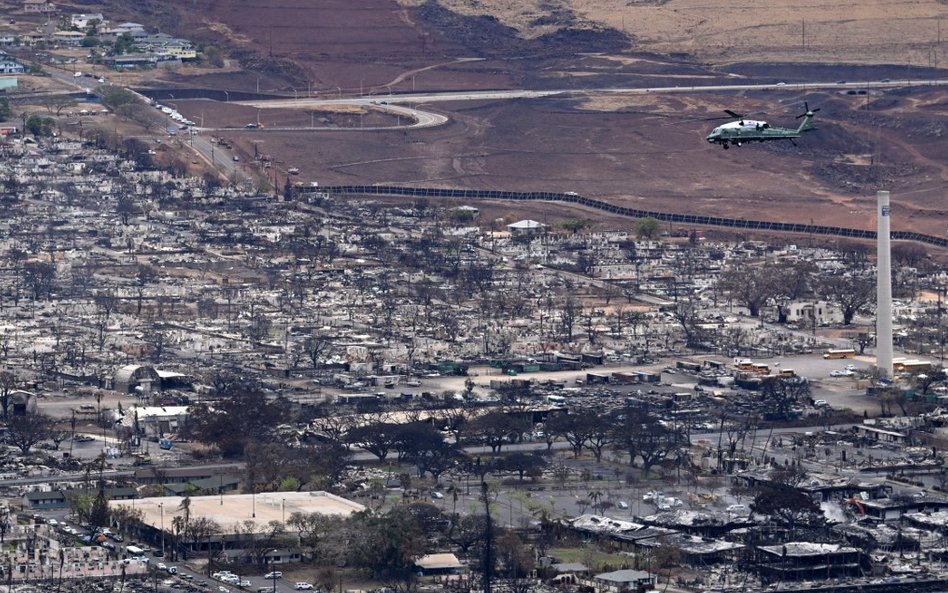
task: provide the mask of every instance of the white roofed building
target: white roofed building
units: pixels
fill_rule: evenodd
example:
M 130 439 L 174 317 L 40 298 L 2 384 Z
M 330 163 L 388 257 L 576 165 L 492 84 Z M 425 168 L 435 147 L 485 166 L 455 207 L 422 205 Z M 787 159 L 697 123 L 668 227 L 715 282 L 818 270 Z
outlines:
M 529 220 L 523 220 L 507 225 L 508 232 L 515 236 L 534 235 L 542 233 L 547 226 L 537 221 L 527 219 Z
M 147 437 L 159 438 L 176 434 L 183 429 L 187 422 L 189 411 L 188 406 L 152 406 L 140 407 L 136 406 L 126 410 L 123 416 L 119 419 L 117 424 L 133 429 L 137 426 L 139 431 Z

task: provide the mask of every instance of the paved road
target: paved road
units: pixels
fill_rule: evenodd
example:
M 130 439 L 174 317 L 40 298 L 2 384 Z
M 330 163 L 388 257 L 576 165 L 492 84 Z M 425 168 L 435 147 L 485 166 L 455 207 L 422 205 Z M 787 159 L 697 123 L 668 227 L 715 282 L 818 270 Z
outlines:
M 948 79 L 926 80 L 905 79 L 892 81 L 817 82 L 785 84 L 739 84 L 692 86 L 636 87 L 613 87 L 597 89 L 503 90 L 392 94 L 383 96 L 370 95 L 357 97 L 272 99 L 234 102 L 239 104 L 262 109 L 298 109 L 341 106 L 367 106 L 399 116 L 403 116 L 411 122 L 404 125 L 340 128 L 290 127 L 280 126 L 254 129 L 256 133 L 295 131 L 328 132 L 351 131 L 365 132 L 398 129 L 412 129 L 436 127 L 448 122 L 449 118 L 443 114 L 413 107 L 417 104 L 495 100 L 534 99 L 560 96 L 565 98 L 601 95 L 635 95 L 747 91 L 768 91 L 797 92 L 815 90 L 881 89 L 948 85 Z M 227 177 L 232 177 L 239 167 L 232 163 L 216 161 L 212 164 Z M 206 162 L 211 162 L 210 144 L 195 142 L 194 148 Z M 236 131 L 241 127 L 203 128 L 199 132 Z
M 330 131 L 376 131 L 394 129 L 414 129 L 440 126 L 448 122 L 449 118 L 443 114 L 416 108 L 414 104 L 495 100 L 534 99 L 558 96 L 567 97 L 606 95 L 637 95 L 683 93 L 748 91 L 787 91 L 877 89 L 948 85 L 948 79 L 924 80 L 904 79 L 891 81 L 815 82 L 784 84 L 739 84 L 688 86 L 640 87 L 611 87 L 596 89 L 500 90 L 391 94 L 383 96 L 373 95 L 348 98 L 303 98 L 244 101 L 234 103 L 265 109 L 310 108 L 341 106 L 371 106 L 375 109 L 405 118 L 410 122 L 404 125 L 344 128 L 284 127 L 258 128 L 254 132 L 305 131 L 321 132 Z M 187 144 L 194 151 L 196 158 L 204 161 L 225 178 L 240 181 L 248 180 L 250 176 L 239 163 L 233 161 L 233 156 L 217 148 L 203 135 L 215 131 L 234 131 L 242 128 L 192 128 Z M 47 67 L 50 76 L 67 86 L 82 90 L 97 86 L 96 80 L 88 77 L 75 77 L 73 72 Z
M 748 91 L 793 91 L 906 88 L 921 86 L 948 86 L 948 79 L 924 80 L 905 80 L 892 81 L 814 82 L 787 84 L 739 84 L 694 86 L 636 87 L 612 87 L 597 89 L 513 90 L 502 90 L 391 94 L 383 97 L 375 96 L 344 98 L 303 98 L 258 100 L 235 102 L 240 104 L 263 109 L 307 108 L 341 106 L 369 106 L 395 113 L 404 113 L 415 118 L 416 122 L 408 127 L 430 127 L 446 123 L 448 118 L 440 114 L 408 107 L 405 111 L 398 111 L 397 105 L 426 104 L 444 102 L 462 102 L 492 100 L 534 99 L 558 96 L 567 97 L 606 95 L 632 95 Z M 262 132 L 305 128 L 264 128 Z M 375 130 L 387 128 L 375 127 L 371 128 L 344 128 L 353 130 Z M 321 131 L 337 131 L 343 128 L 317 128 Z
M 780 85 L 768 84 L 745 84 L 649 87 L 611 87 L 596 89 L 509 90 L 463 91 L 424 93 L 404 93 L 380 96 L 323 99 L 313 98 L 255 100 L 236 103 L 262 108 L 312 107 L 322 105 L 381 105 L 430 103 L 439 102 L 460 102 L 490 100 L 531 99 L 555 96 L 571 97 L 610 94 L 628 95 L 762 90 L 781 91 L 870 89 L 885 88 L 899 88 L 923 86 L 948 86 L 948 79 L 924 80 L 905 80 L 885 82 L 861 81 L 841 83 L 819 82 Z

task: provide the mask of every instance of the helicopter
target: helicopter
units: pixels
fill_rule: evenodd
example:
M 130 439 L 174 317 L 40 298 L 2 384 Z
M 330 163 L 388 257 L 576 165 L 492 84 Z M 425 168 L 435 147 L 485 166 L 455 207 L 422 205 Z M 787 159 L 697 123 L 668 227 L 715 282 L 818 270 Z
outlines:
M 745 142 L 760 142 L 772 140 L 789 140 L 795 144 L 794 139 L 801 137 L 803 133 L 813 129 L 812 122 L 815 112 L 820 111 L 820 108 L 810 109 L 805 101 L 805 112 L 796 118 L 804 118 L 797 129 L 790 128 L 772 127 L 765 121 L 745 119 L 743 115 L 728 109 L 725 113 L 739 119 L 714 128 L 707 138 L 708 143 L 721 144 L 724 149 L 728 149 L 731 145 L 740 146 Z

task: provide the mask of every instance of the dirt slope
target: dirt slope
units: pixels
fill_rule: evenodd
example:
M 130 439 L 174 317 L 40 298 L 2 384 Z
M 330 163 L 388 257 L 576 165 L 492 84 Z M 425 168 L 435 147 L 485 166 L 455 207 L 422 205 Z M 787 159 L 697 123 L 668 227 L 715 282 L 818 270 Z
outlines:
M 893 191 L 895 228 L 914 228 L 942 236 L 948 228 L 944 189 L 948 183 L 948 101 L 939 87 L 866 94 L 777 92 L 670 95 L 633 100 L 627 97 L 498 102 L 433 106 L 453 118 L 449 126 L 421 131 L 284 133 L 234 132 L 234 140 L 250 155 L 256 139 L 285 167 L 300 167 L 303 180 L 324 183 L 386 183 L 523 190 L 571 191 L 657 209 L 872 227 L 872 199 L 877 188 Z M 225 46 L 250 71 L 189 77 L 186 70 L 164 75 L 177 84 L 253 91 L 259 82 L 262 91 L 328 96 L 454 89 L 513 88 L 599 88 L 611 86 L 693 86 L 728 80 L 768 82 L 946 76 L 928 64 L 948 63 L 938 42 L 938 22 L 948 9 L 940 0 L 810 0 L 803 4 L 717 0 L 320 0 L 191 0 L 178 4 L 173 32 Z M 817 131 L 798 142 L 748 146 L 726 152 L 705 143 L 704 136 L 716 122 L 705 121 L 728 108 L 757 115 L 778 125 L 792 125 L 805 100 L 822 107 Z M 238 113 L 233 124 L 242 125 L 256 114 Z M 310 119 L 307 114 L 285 116 L 287 122 Z M 346 126 L 346 115 L 336 115 L 333 122 Z M 152 11 L 155 0 L 141 0 Z
M 490 15 L 527 38 L 549 35 L 565 27 L 606 28 L 624 32 L 634 41 L 634 49 L 665 54 L 685 53 L 699 60 L 718 64 L 739 61 L 786 61 L 870 63 L 921 65 L 945 63 L 945 47 L 939 44 L 939 21 L 948 15 L 948 6 L 937 0 L 809 0 L 805 2 L 736 2 L 732 0 L 553 0 L 438 0 L 439 4 L 457 13 L 470 16 Z M 414 6 L 425 4 L 427 0 L 399 0 L 403 5 Z

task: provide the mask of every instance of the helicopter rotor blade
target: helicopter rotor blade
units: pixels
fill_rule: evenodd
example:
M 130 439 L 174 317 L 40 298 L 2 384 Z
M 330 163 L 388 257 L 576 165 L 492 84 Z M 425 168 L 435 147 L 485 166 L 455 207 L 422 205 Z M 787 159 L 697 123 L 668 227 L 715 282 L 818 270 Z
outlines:
M 811 110 L 808 106 L 808 102 L 805 101 L 804 104 L 805 108 L 805 112 L 803 114 L 796 116 L 795 119 L 799 119 L 808 115 L 812 115 L 817 112 L 821 110 L 821 108 L 815 108 Z

